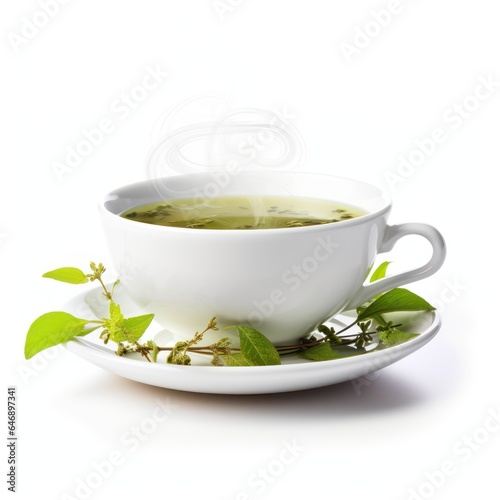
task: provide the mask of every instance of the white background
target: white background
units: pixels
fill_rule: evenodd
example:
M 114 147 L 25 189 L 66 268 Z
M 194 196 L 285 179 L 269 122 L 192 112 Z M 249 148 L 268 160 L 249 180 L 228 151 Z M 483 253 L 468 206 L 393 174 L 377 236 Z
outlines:
M 84 498 L 77 485 L 93 476 L 94 466 L 118 451 L 123 458 L 88 498 L 118 498 L 123 495 L 221 499 L 310 497 L 398 499 L 419 498 L 453 499 L 473 497 L 481 486 L 493 497 L 498 496 L 499 427 L 488 416 L 500 412 L 497 311 L 498 298 L 493 292 L 498 273 L 498 253 L 492 235 L 499 231 L 496 214 L 500 93 L 498 9 L 492 0 L 459 1 L 445 0 L 358 1 L 222 0 L 217 10 L 211 0 L 167 1 L 72 0 L 54 10 L 47 23 L 36 0 L 24 0 L 2 5 L 1 83 L 2 163 L 0 178 L 0 244 L 4 385 L 18 386 L 18 499 Z M 65 265 L 85 267 L 90 260 L 110 262 L 95 205 L 108 190 L 149 176 L 144 163 L 161 116 L 188 99 L 222 94 L 230 109 L 257 108 L 285 113 L 304 141 L 308 157 L 302 169 L 363 179 L 389 189 L 395 202 L 391 222 L 430 222 L 442 231 L 448 244 L 448 260 L 436 275 L 410 287 L 441 308 L 444 324 L 438 336 L 422 350 L 384 370 L 358 392 L 351 382 L 315 390 L 271 396 L 219 396 L 169 391 L 132 382 L 110 374 L 60 348 L 26 362 L 23 358 L 24 335 L 37 315 L 60 308 L 81 289 L 39 278 L 45 271 Z M 72 170 L 58 176 L 53 162 L 64 162 L 68 146 L 75 147 L 103 119 L 111 120 L 113 130 Z M 435 128 L 442 128 L 447 137 L 412 171 L 407 169 L 391 189 L 388 172 L 398 173 L 399 155 L 409 157 L 417 141 L 430 137 Z M 151 420 L 158 402 L 168 399 L 177 408 L 134 449 L 123 442 L 123 435 Z M 143 81 L 149 66 L 169 74 L 133 106 L 118 112 L 116 103 Z M 396 256 L 409 265 L 419 257 L 420 242 L 404 242 Z M 276 465 L 286 442 L 301 449 L 288 465 Z M 472 98 L 482 79 L 493 82 L 489 93 L 480 89 L 481 101 Z M 255 482 L 256 474 L 270 469 L 272 482 Z M 454 106 L 465 102 L 468 116 L 458 120 Z M 376 13 L 391 6 L 390 18 Z M 447 461 L 449 475 L 437 473 Z M 31 19 L 44 27 L 25 27 Z M 346 57 L 347 43 L 356 48 Z

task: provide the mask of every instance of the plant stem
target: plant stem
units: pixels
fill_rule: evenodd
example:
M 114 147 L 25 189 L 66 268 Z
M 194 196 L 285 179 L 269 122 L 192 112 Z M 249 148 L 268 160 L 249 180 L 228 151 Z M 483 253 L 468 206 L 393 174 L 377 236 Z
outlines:
M 112 300 L 112 295 L 107 289 L 103 281 L 102 280 L 101 276 L 97 276 L 96 279 L 98 280 L 102 287 L 104 291 L 104 295 L 108 300 Z
M 297 344 L 281 346 L 275 346 L 278 351 L 294 351 L 290 353 L 284 353 L 285 355 L 292 354 L 306 350 L 309 348 L 325 342 L 325 338 L 322 338 L 315 341 L 304 344 Z M 186 348 L 186 352 L 195 352 L 201 354 L 214 354 L 210 349 L 211 346 L 191 346 Z M 341 343 L 337 344 L 339 346 L 352 344 L 360 334 L 351 334 L 353 335 L 344 336 L 345 340 Z M 346 331 L 356 325 L 357 321 L 355 321 L 335 334 L 338 335 Z M 158 346 L 158 351 L 172 351 L 175 347 L 162 347 Z M 234 352 L 240 352 L 240 348 L 230 348 L 228 349 Z M 202 334 L 209 330 L 208 328 L 202 332 Z M 352 339 L 348 339 L 348 337 L 355 337 Z M 371 332 L 374 334 L 378 332 Z
M 296 354 L 322 343 L 328 342 L 327 338 L 323 337 L 312 342 L 281 346 L 275 346 L 282 356 Z M 184 349 L 184 355 L 188 352 L 207 355 L 214 355 L 213 344 L 202 346 L 188 345 Z M 352 334 L 342 336 L 342 342 L 335 344 L 335 346 L 342 346 L 352 344 L 358 339 L 360 334 Z M 145 345 L 137 344 L 137 351 L 149 361 L 150 361 L 149 352 L 153 349 Z M 357 324 L 357 318 L 355 321 L 341 329 L 336 335 L 337 336 L 348 330 Z M 175 346 L 156 346 L 159 352 L 164 351 L 173 351 L 175 348 Z M 214 328 L 210 325 L 199 334 L 194 335 L 200 339 L 204 333 Z M 234 348 L 226 347 L 230 352 L 240 352 L 241 348 Z M 377 331 L 364 333 L 374 335 Z M 107 291 L 102 282 L 101 283 L 106 293 Z M 97 323 L 103 323 L 99 320 L 96 320 Z

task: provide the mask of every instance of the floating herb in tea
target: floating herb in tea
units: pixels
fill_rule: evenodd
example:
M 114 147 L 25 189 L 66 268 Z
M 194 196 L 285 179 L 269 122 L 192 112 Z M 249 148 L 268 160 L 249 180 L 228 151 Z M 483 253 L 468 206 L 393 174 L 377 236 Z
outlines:
M 173 200 L 152 203 L 132 208 L 121 214 L 124 218 L 144 223 L 167 226 L 200 229 L 270 229 L 299 227 L 339 222 L 358 217 L 366 213 L 361 209 L 327 200 L 312 198 L 284 197 L 273 196 L 223 196 L 204 199 L 197 198 Z

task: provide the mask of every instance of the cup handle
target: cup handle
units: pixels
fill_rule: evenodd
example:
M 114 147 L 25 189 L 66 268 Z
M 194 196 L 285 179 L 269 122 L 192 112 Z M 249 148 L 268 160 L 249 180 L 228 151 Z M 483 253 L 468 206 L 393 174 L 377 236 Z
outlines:
M 419 223 L 407 223 L 398 225 L 387 226 L 378 253 L 382 253 L 390 251 L 398 240 L 403 237 L 409 235 L 418 235 L 423 237 L 429 241 L 432 246 L 433 254 L 427 263 L 420 267 L 375 281 L 376 282 L 363 286 L 360 290 L 350 301 L 343 310 L 350 310 L 359 307 L 379 294 L 383 293 L 399 286 L 423 279 L 435 273 L 442 265 L 445 259 L 446 253 L 446 244 L 440 232 L 431 225 Z

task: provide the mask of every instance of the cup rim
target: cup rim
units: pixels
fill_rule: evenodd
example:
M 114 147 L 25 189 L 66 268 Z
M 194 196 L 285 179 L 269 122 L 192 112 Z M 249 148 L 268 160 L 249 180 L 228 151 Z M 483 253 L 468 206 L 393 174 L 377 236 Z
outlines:
M 316 232 L 328 229 L 349 227 L 359 225 L 380 217 L 390 211 L 392 207 L 392 200 L 386 191 L 374 184 L 348 177 L 321 173 L 298 171 L 240 171 L 238 175 L 264 176 L 268 175 L 289 176 L 304 176 L 327 179 L 331 181 L 336 179 L 343 182 L 352 182 L 369 188 L 378 190 L 380 199 L 385 203 L 379 208 L 352 219 L 318 225 L 296 227 L 256 229 L 252 230 L 244 229 L 221 229 L 199 228 L 195 231 L 191 228 L 158 225 L 145 223 L 121 217 L 120 213 L 115 213 L 106 204 L 118 198 L 118 193 L 154 184 L 156 182 L 172 180 L 189 177 L 193 178 L 201 176 L 208 177 L 219 172 L 228 172 L 215 170 L 211 172 L 199 172 L 175 175 L 139 181 L 120 186 L 107 193 L 101 200 L 98 206 L 100 213 L 104 216 L 109 217 L 119 223 L 131 224 L 138 230 L 157 231 L 165 231 L 183 234 L 222 234 L 227 235 L 228 233 L 241 235 L 258 234 L 274 234 L 286 232 L 287 234 L 305 232 Z

